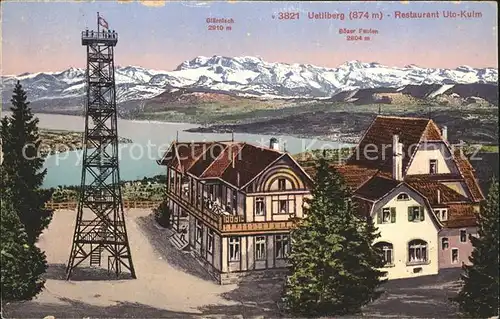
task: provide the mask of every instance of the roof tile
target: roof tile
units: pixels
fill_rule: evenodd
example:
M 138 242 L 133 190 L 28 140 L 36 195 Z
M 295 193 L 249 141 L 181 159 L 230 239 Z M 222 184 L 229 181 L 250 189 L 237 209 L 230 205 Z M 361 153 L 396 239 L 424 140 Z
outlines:
M 466 227 L 470 227 L 477 226 L 477 217 L 472 204 L 449 204 L 448 207 L 448 220 L 443 222 L 444 226 L 450 228 Z
M 475 170 L 466 157 L 458 148 L 455 152 L 454 157 L 457 164 L 458 168 L 462 175 L 464 179 L 466 184 L 470 191 L 475 201 L 481 201 L 485 199 L 485 198 L 481 190 L 477 180 L 475 177 Z
M 417 149 L 415 147 L 420 141 L 423 135 L 427 135 L 434 138 L 435 136 L 434 127 L 431 132 L 426 132 L 428 125 L 431 120 L 422 118 L 391 117 L 389 116 L 377 116 L 365 134 L 352 155 L 347 161 L 347 164 L 353 164 L 363 166 L 369 168 L 379 169 L 388 172 L 392 172 L 392 139 L 395 134 L 399 135 L 399 140 L 403 145 L 403 171 L 408 164 L 413 152 Z
M 238 187 L 247 183 L 263 171 L 269 165 L 285 153 L 278 151 L 241 142 L 195 142 L 185 143 L 173 142 L 172 146 L 159 163 L 161 165 L 169 165 L 181 171 L 186 171 L 200 178 L 219 178 L 233 185 Z
M 383 177 L 379 176 L 375 176 L 365 183 L 355 191 L 355 194 L 361 196 L 359 197 L 365 198 L 371 200 L 376 200 L 382 197 L 398 186 L 401 182 Z
M 409 182 L 409 185 L 416 189 L 420 193 L 427 198 L 431 205 L 445 204 L 448 203 L 461 202 L 470 203 L 470 200 L 466 197 L 443 184 L 438 182 L 432 181 L 421 181 L 417 182 Z M 438 190 L 440 193 L 440 203 L 438 200 Z

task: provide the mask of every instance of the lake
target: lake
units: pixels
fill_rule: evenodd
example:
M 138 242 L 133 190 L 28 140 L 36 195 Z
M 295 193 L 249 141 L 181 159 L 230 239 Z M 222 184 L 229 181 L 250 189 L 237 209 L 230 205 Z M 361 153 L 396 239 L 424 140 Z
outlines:
M 204 141 L 231 140 L 231 134 L 201 133 L 183 132 L 187 129 L 198 127 L 198 125 L 183 123 L 174 123 L 138 121 L 118 119 L 118 136 L 133 139 L 133 144 L 121 144 L 119 150 L 120 176 L 122 180 L 135 180 L 164 173 L 164 168 L 156 163 L 167 149 L 171 142 L 175 140 L 178 134 L 179 141 Z M 81 174 L 82 151 L 72 151 L 49 156 L 46 160 L 45 165 L 47 172 L 43 186 L 48 188 L 60 185 L 80 185 Z M 350 144 L 321 140 L 305 139 L 289 136 L 276 136 L 253 134 L 243 134 L 234 133 L 234 141 L 241 141 L 264 146 L 268 146 L 270 137 L 277 137 L 280 143 L 289 153 L 293 154 L 314 149 L 329 149 L 352 145 Z M 40 128 L 63 130 L 84 131 L 84 117 L 74 116 L 37 113 Z M 2 112 L 2 115 L 10 115 L 10 112 Z

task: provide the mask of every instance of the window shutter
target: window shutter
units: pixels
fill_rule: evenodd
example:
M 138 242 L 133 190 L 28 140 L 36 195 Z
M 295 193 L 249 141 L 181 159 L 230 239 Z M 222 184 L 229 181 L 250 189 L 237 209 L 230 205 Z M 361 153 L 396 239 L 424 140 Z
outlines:
M 413 221 L 412 211 L 413 207 L 411 206 L 409 207 L 408 208 L 408 221 Z
M 425 217 L 424 207 L 420 206 L 422 207 L 419 207 L 420 211 L 420 220 L 423 221 L 424 221 Z
M 391 210 L 391 223 L 395 223 L 396 221 L 396 209 L 395 207 L 391 207 L 390 212 Z
M 381 224 L 382 222 L 382 211 L 380 208 L 377 212 L 377 224 Z

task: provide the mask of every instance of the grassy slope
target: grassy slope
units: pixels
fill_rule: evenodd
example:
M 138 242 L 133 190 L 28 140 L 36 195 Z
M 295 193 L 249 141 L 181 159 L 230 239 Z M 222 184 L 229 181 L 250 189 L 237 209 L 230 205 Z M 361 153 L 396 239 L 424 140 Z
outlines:
M 287 107 L 290 103 L 285 101 L 266 101 L 257 99 L 229 97 L 226 97 L 219 101 L 214 100 L 202 101 L 195 104 L 190 104 L 182 101 L 176 102 L 165 103 L 154 101 L 148 102 L 141 111 L 130 115 L 136 119 L 158 120 L 176 122 L 184 122 L 205 124 L 235 122 L 238 122 L 242 120 L 255 117 L 255 112 L 279 109 L 283 107 Z

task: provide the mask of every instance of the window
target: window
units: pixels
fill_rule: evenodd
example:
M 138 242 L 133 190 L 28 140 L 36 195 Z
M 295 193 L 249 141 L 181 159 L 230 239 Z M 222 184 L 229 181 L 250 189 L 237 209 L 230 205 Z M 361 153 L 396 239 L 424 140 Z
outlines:
M 453 248 L 451 252 L 451 260 L 453 264 L 458 263 L 458 256 L 459 252 L 458 249 L 454 248 Z
M 196 239 L 195 237 L 196 242 L 201 244 L 202 241 L 202 237 L 203 231 L 201 222 L 198 220 L 195 221 L 196 225 L 196 234 L 195 232 Z
M 209 190 L 210 200 L 213 200 L 211 201 L 215 200 L 215 185 L 211 184 L 213 185 L 209 185 Z
M 285 190 L 286 188 L 286 179 L 282 178 L 278 179 L 278 189 L 281 190 Z
M 275 238 L 275 257 L 278 259 L 282 259 L 287 257 L 290 249 L 289 240 L 289 236 L 287 235 L 276 235 Z
M 170 176 L 170 189 L 174 189 L 175 187 L 175 178 L 173 174 L 171 175 Z
M 233 198 L 232 209 L 235 210 L 237 209 L 237 193 L 235 189 L 233 192 Z
M 207 250 L 209 253 L 213 253 L 214 239 L 214 234 L 212 229 L 208 229 L 207 236 L 208 236 L 207 245 Z
M 467 242 L 467 234 L 466 230 L 462 229 L 461 231 L 460 229 L 460 242 L 464 243 Z
M 266 260 L 266 237 L 264 236 L 259 236 L 255 237 L 255 260 Z
M 229 261 L 239 261 L 240 259 L 240 238 L 238 237 L 230 237 L 229 240 Z
M 390 208 L 384 208 L 382 213 L 383 223 L 389 223 L 390 221 Z
M 379 212 L 378 221 L 379 224 L 386 223 L 395 223 L 396 221 L 396 208 L 394 207 L 390 207 L 392 208 L 383 208 L 381 212 Z
M 402 193 L 398 195 L 397 200 L 406 201 L 404 200 L 409 200 L 409 195 L 405 193 Z
M 279 213 L 284 214 L 288 212 L 288 201 L 286 200 L 279 200 L 278 205 L 279 203 L 278 211 Z
M 442 221 L 446 221 L 448 218 L 446 217 L 448 217 L 447 213 L 447 209 L 442 209 L 441 212 L 440 217 Z
M 294 213 L 295 203 L 296 205 L 295 198 L 291 195 L 278 195 L 276 196 L 272 196 L 271 199 L 271 210 L 272 214 L 285 214 Z
M 386 266 L 393 265 L 393 245 L 389 243 L 385 242 L 380 242 L 374 245 L 381 250 L 383 258 L 384 261 Z
M 431 159 L 429 162 L 429 173 L 432 174 L 437 174 L 437 160 L 435 159 Z
M 408 207 L 408 221 L 410 221 L 414 222 L 423 221 L 425 217 L 423 207 L 417 206 L 410 206 L 412 207 Z
M 427 244 L 425 241 L 421 240 L 414 240 L 410 242 L 409 241 L 408 250 L 408 262 L 411 264 L 419 264 L 427 262 Z
M 448 238 L 445 237 L 441 239 L 441 244 L 442 250 L 445 250 L 449 248 L 449 242 Z
M 436 215 L 439 219 L 441 221 L 446 221 L 448 216 L 447 213 L 447 209 L 435 209 L 434 211 Z
M 265 214 L 265 209 L 264 198 L 262 197 L 257 197 L 255 201 L 255 215 L 260 216 L 266 215 Z

